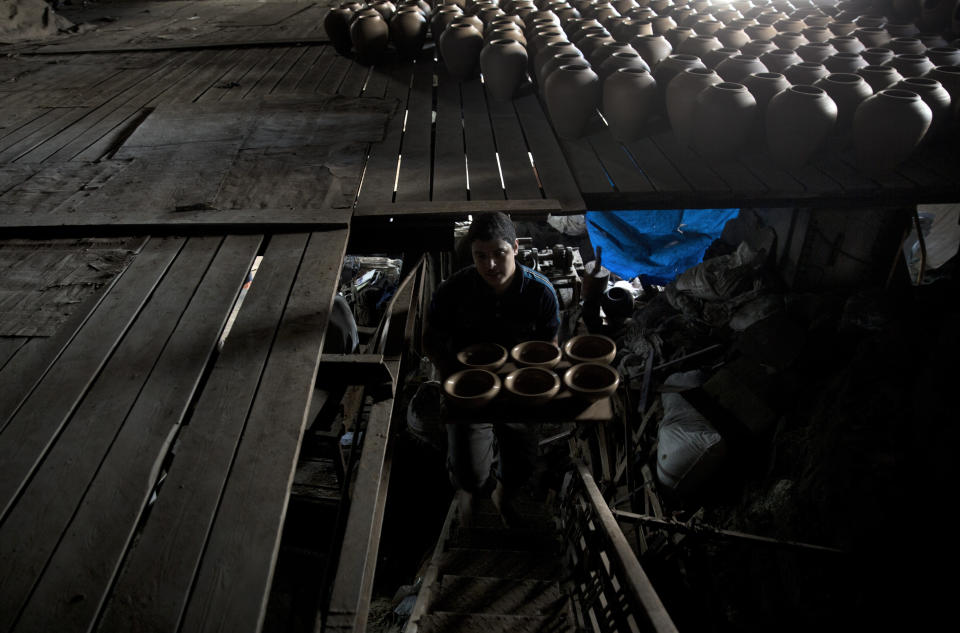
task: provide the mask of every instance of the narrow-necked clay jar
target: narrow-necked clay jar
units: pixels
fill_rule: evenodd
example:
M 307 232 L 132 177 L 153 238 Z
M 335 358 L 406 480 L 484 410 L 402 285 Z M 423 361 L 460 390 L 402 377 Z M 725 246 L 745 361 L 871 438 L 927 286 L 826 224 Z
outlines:
M 935 139 L 947 129 L 951 115 L 951 96 L 938 80 L 928 77 L 910 77 L 903 79 L 893 86 L 893 90 L 905 90 L 917 93 L 931 110 L 932 118 L 926 137 L 930 139 Z
M 669 30 L 663 34 L 665 38 L 671 45 L 674 50 L 679 52 L 679 46 L 685 41 L 696 34 L 692 28 L 688 27 L 679 26 Z
M 933 63 L 925 55 L 905 54 L 898 54 L 887 63 L 895 68 L 905 77 L 919 77 L 935 67 Z
M 838 52 L 829 42 L 811 42 L 800 46 L 796 50 L 797 54 L 805 61 L 823 63 L 828 58 Z
M 560 40 L 559 41 L 549 42 L 540 49 L 534 60 L 534 70 L 533 75 L 538 86 L 542 86 L 542 71 L 545 64 L 556 55 L 562 53 L 573 53 L 578 56 L 582 57 L 582 54 L 577 47 L 568 41 Z
M 927 49 L 926 54 L 928 58 L 936 66 L 960 66 L 960 48 L 952 47 L 934 47 Z
M 739 49 L 746 45 L 752 38 L 744 29 L 727 26 L 716 32 L 715 36 L 721 43 L 723 47 L 734 48 Z
M 885 65 L 867 65 L 856 70 L 856 74 L 861 75 L 875 93 L 890 88 L 899 81 L 903 79 L 902 75 L 893 67 Z
M 719 49 L 723 47 L 721 43 L 715 36 L 709 35 L 696 35 L 683 41 L 676 49 L 678 53 L 690 54 L 698 57 L 702 60 L 710 51 Z
M 853 124 L 853 142 L 858 167 L 866 172 L 881 173 L 891 171 L 908 158 L 923 138 L 930 125 L 932 118 L 931 110 L 915 92 L 901 90 L 883 90 L 867 99 L 858 107 Z
M 324 19 L 324 29 L 335 49 L 339 54 L 344 55 L 348 54 L 352 47 L 349 24 L 354 12 L 352 8 L 341 5 L 340 7 L 330 9 Z
M 894 52 L 888 48 L 876 47 L 865 48 L 860 54 L 867 61 L 869 65 L 882 65 L 887 63 L 894 58 Z
M 389 22 L 390 37 L 401 59 L 413 59 L 423 47 L 428 31 L 428 22 L 419 9 L 412 7 L 402 7 L 394 13 Z
M 832 34 L 827 28 L 818 26 L 809 26 L 800 32 L 811 43 L 826 42 L 830 40 L 832 36 Z
M 850 73 L 835 73 L 817 80 L 814 85 L 826 91 L 838 107 L 837 122 L 833 134 L 841 145 L 845 143 L 850 132 L 854 114 L 859 104 L 874 93 L 861 76 Z
M 688 68 L 695 68 L 693 67 L 706 68 L 700 59 L 694 56 L 679 54 L 672 54 L 658 64 L 653 70 L 653 76 L 656 81 L 661 93 L 665 95 L 666 89 L 670 82 L 674 77 Z
M 786 48 L 795 50 L 800 46 L 809 42 L 805 38 L 800 32 L 779 32 L 772 40 L 775 45 L 779 48 Z
M 556 133 L 563 138 L 579 138 L 584 132 L 590 119 L 596 110 L 600 100 L 600 89 L 599 78 L 587 63 L 581 62 L 561 66 L 546 77 L 544 91 L 548 111 Z
M 866 61 L 857 53 L 837 53 L 827 58 L 823 63 L 827 70 L 833 73 L 848 73 L 855 72 L 860 68 L 868 65 Z
M 511 39 L 498 39 L 488 42 L 482 49 L 479 59 L 480 66 L 487 92 L 496 101 L 510 101 L 525 77 L 527 69 L 527 54 L 525 49 L 519 41 Z
M 768 41 L 773 39 L 777 34 L 776 29 L 771 25 L 758 23 L 744 29 L 745 32 L 751 40 L 763 40 Z
M 765 53 L 760 57 L 760 61 L 765 65 L 770 72 L 782 73 L 788 67 L 803 61 L 796 51 L 788 49 L 778 49 Z
M 916 54 L 921 55 L 926 53 L 927 47 L 917 37 L 896 37 L 891 39 L 887 46 L 897 54 Z
M 783 73 L 788 80 L 793 85 L 812 85 L 818 80 L 830 74 L 828 70 L 821 64 L 809 62 L 801 62 L 792 65 L 784 69 Z
M 658 64 L 672 53 L 672 47 L 662 35 L 642 35 L 633 39 L 630 43 L 653 71 Z
M 693 133 L 692 117 L 696 96 L 709 86 L 723 82 L 722 78 L 713 70 L 702 68 L 687 68 L 672 79 L 667 87 L 665 92 L 666 112 L 672 128 L 679 142 L 684 145 L 690 145 Z
M 838 52 L 846 52 L 859 53 L 866 49 L 866 46 L 857 38 L 853 36 L 840 36 L 829 39 L 829 41 Z
M 624 67 L 612 72 L 603 83 L 603 112 L 611 133 L 617 140 L 632 141 L 641 137 L 646 123 L 655 111 L 658 94 L 655 80 L 647 70 L 637 67 Z
M 774 160 L 787 168 L 798 168 L 806 164 L 824 145 L 827 137 L 835 124 L 837 115 L 837 106 L 823 89 L 808 85 L 795 85 L 774 96 L 768 105 L 766 116 L 766 130 L 767 146 Z
M 924 76 L 939 81 L 951 96 L 951 105 L 952 117 L 956 122 L 960 116 L 960 66 L 939 66 L 927 72 Z
M 637 53 L 631 49 L 628 51 L 618 51 L 607 57 L 599 67 L 594 67 L 602 83 L 619 69 L 628 67 L 639 68 L 649 71 L 649 67 Z
M 440 9 L 434 13 L 430 21 L 430 30 L 434 42 L 438 43 L 441 36 L 446 27 L 457 17 L 463 14 L 459 6 L 455 5 L 445 5 Z
M 755 56 L 742 54 L 732 56 L 720 62 L 716 68 L 717 73 L 722 77 L 724 81 L 737 83 L 744 78 L 753 73 L 768 72 L 768 68 Z
M 765 53 L 775 50 L 779 48 L 772 40 L 753 40 L 741 49 L 741 53 L 759 57 Z
M 440 38 L 439 47 L 445 66 L 452 77 L 459 80 L 463 80 L 472 77 L 478 68 L 480 53 L 483 47 L 483 35 L 470 22 L 462 21 L 458 22 L 454 21 L 446 28 Z
M 389 40 L 389 28 L 387 22 L 379 15 L 366 14 L 357 16 L 351 24 L 350 33 L 357 59 L 361 64 L 370 65 L 377 63 L 382 57 L 387 48 Z
M 697 95 L 692 117 L 693 134 L 692 139 L 694 150 L 707 157 L 719 157 L 736 155 L 746 143 L 748 132 L 756 114 L 756 102 L 753 96 L 741 83 L 723 82 L 708 87 Z
M 579 51 L 574 52 L 561 52 L 556 54 L 551 58 L 545 62 L 541 68 L 540 74 L 539 89 L 543 93 L 546 82 L 551 74 L 564 65 L 580 63 L 589 64 Z
M 629 45 L 612 40 L 606 42 L 595 48 L 592 53 L 588 58 L 592 67 L 596 70 L 600 68 L 606 59 L 613 54 L 619 52 L 628 52 L 638 56 L 635 50 Z
M 720 62 L 729 57 L 741 54 L 740 50 L 733 48 L 724 47 L 708 52 L 701 60 L 707 68 L 715 68 Z

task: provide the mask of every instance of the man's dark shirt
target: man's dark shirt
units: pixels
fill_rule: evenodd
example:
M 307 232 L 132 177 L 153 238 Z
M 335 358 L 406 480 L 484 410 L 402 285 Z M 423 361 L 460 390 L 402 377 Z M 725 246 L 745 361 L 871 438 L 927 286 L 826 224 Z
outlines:
M 520 342 L 531 340 L 553 340 L 559 331 L 559 304 L 553 287 L 545 276 L 517 263 L 516 271 L 510 286 L 502 295 L 496 295 L 493 290 L 482 278 L 474 266 L 470 266 L 455 273 L 438 287 L 432 300 L 428 316 L 434 348 L 449 358 L 468 345 L 481 342 L 499 343 L 508 349 Z

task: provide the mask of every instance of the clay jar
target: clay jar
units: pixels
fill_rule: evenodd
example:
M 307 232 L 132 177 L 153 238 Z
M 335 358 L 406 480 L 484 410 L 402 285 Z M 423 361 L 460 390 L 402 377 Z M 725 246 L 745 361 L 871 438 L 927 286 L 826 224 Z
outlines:
M 349 54 L 352 47 L 349 24 L 354 12 L 351 8 L 341 7 L 331 9 L 324 18 L 324 28 L 329 38 L 335 49 L 339 54 L 344 55 Z
M 630 43 L 637 52 L 644 60 L 653 71 L 658 64 L 672 53 L 672 47 L 662 35 L 642 35 L 633 39 Z
M 379 61 L 387 48 L 389 37 L 389 30 L 387 22 L 379 15 L 367 14 L 356 16 L 350 27 L 351 38 L 358 62 L 367 65 L 371 65 Z
M 746 27 L 744 30 L 750 40 L 763 40 L 768 41 L 773 39 L 777 35 L 777 31 L 772 25 L 764 24 L 757 24 Z
M 778 49 L 778 47 L 773 41 L 759 40 L 753 40 L 741 49 L 741 53 L 759 57 L 765 53 Z
M 543 67 L 556 55 L 563 53 L 572 53 L 582 58 L 582 55 L 577 47 L 568 41 L 555 41 L 553 42 L 548 42 L 537 54 L 534 60 L 534 77 L 539 87 L 542 86 L 543 79 L 542 75 Z
M 703 60 L 706 54 L 713 50 L 719 49 L 723 47 L 721 43 L 715 36 L 700 35 L 696 35 L 683 41 L 676 49 L 678 53 L 693 55 Z
M 719 30 L 715 35 L 724 47 L 734 48 L 739 49 L 746 45 L 752 39 L 745 30 L 728 26 Z
M 389 23 L 390 37 L 401 59 L 413 59 L 421 49 L 426 38 L 428 27 L 428 23 L 419 9 L 412 7 L 403 7 L 394 14 Z
M 466 80 L 475 74 L 478 65 L 480 53 L 483 47 L 483 36 L 470 22 L 452 22 L 444 31 L 440 38 L 439 47 L 445 66 L 452 77 L 459 80 Z
M 684 145 L 690 145 L 693 133 L 692 119 L 696 96 L 709 86 L 721 83 L 722 79 L 715 71 L 704 68 L 687 68 L 672 79 L 667 87 L 665 92 L 666 110 L 670 124 L 679 142 Z
M 817 43 L 811 42 L 800 46 L 795 50 L 801 58 L 806 61 L 822 63 L 828 58 L 838 52 L 831 44 L 824 42 Z
M 926 50 L 926 55 L 935 66 L 960 66 L 960 48 L 950 47 L 933 47 Z
M 479 61 L 484 80 L 484 84 L 489 95 L 497 101 L 507 101 L 511 99 L 524 78 L 527 70 L 527 53 L 521 43 L 512 39 L 497 39 L 489 42 L 481 51 Z
M 727 82 L 739 82 L 744 78 L 751 74 L 755 73 L 768 72 L 768 68 L 755 56 L 742 54 L 732 56 L 720 62 L 716 68 L 717 73 Z
M 561 138 L 578 138 L 582 136 L 592 115 L 597 108 L 600 98 L 599 78 L 587 63 L 581 62 L 561 66 L 547 77 L 545 82 L 544 93 L 548 111 L 556 132 Z
M 541 67 L 539 87 L 542 94 L 544 91 L 545 85 L 550 75 L 563 65 L 583 63 L 584 64 L 589 64 L 578 51 L 576 52 L 562 52 L 556 54 Z
M 852 36 L 844 36 L 842 37 L 835 37 L 829 40 L 829 41 L 838 52 L 860 53 L 867 48 L 860 40 Z
M 662 96 L 661 101 L 661 105 L 665 105 L 665 98 L 666 90 L 672 79 L 685 70 L 689 68 L 705 68 L 705 65 L 701 62 L 699 58 L 693 56 L 680 54 L 672 54 L 655 67 L 652 73 Z
M 882 47 L 886 47 L 891 39 L 890 34 L 884 29 L 875 27 L 857 28 L 853 33 L 867 48 Z
M 788 67 L 792 65 L 803 61 L 795 51 L 788 49 L 779 49 L 762 54 L 759 59 L 767 68 L 769 72 L 781 73 Z
M 898 71 L 890 66 L 878 65 L 867 65 L 856 70 L 856 74 L 861 75 L 875 93 L 891 87 L 903 78 Z
M 920 142 L 930 125 L 932 118 L 931 110 L 916 93 L 903 90 L 883 90 L 864 101 L 857 110 L 853 125 L 853 143 L 858 166 L 865 171 L 881 173 L 891 171 L 906 160 Z
M 591 65 L 595 70 L 599 69 L 606 59 L 615 53 L 620 52 L 628 52 L 639 57 L 630 45 L 621 43 L 612 40 L 606 42 L 595 48 L 592 53 L 588 58 Z
M 800 32 L 780 32 L 771 41 L 779 48 L 783 48 L 795 50 L 804 44 L 808 43 L 807 39 Z
M 782 74 L 773 72 L 751 74 L 741 82 L 752 94 L 757 103 L 757 124 L 762 128 L 765 122 L 766 111 L 771 100 L 774 96 L 790 87 L 790 83 Z
M 766 114 L 766 130 L 767 146 L 774 160 L 786 168 L 798 168 L 806 164 L 823 146 L 836 121 L 837 113 L 836 105 L 823 89 L 807 85 L 791 86 L 770 99 Z
M 746 142 L 748 132 L 756 114 L 756 102 L 753 96 L 741 83 L 722 82 L 711 86 L 699 93 L 695 100 L 692 118 L 693 134 L 692 138 L 693 146 L 700 154 L 709 157 L 731 156 L 737 154 Z
M 831 74 L 816 81 L 814 85 L 825 90 L 837 106 L 838 111 L 836 125 L 833 134 L 841 145 L 847 141 L 851 128 L 854 114 L 860 103 L 873 94 L 872 89 L 859 75 L 847 73 Z
M 615 139 L 623 141 L 632 141 L 641 137 L 646 123 L 654 111 L 658 94 L 655 80 L 646 69 L 635 67 L 619 68 L 603 81 L 602 96 L 604 116 Z
M 825 77 L 830 74 L 822 64 L 809 62 L 800 62 L 784 69 L 783 74 L 792 85 L 811 85 L 821 78 Z
M 893 90 L 905 90 L 917 93 L 931 110 L 932 120 L 926 138 L 934 139 L 947 129 L 951 113 L 951 96 L 938 80 L 928 77 L 912 77 L 903 79 L 893 86 Z
M 887 63 L 894 58 L 894 54 L 890 49 L 877 47 L 863 49 L 860 54 L 867 61 L 869 65 L 882 65 Z
M 671 45 L 674 51 L 680 52 L 678 47 L 688 39 L 696 35 L 696 33 L 689 27 L 677 27 L 663 34 L 665 38 Z
M 837 53 L 827 58 L 823 63 L 826 69 L 832 73 L 851 73 L 860 68 L 868 65 L 866 61 L 857 53 Z
M 653 33 L 651 26 L 649 21 L 631 19 L 627 18 L 611 31 L 617 41 L 628 43 L 634 38 L 643 35 L 648 35 Z
M 809 26 L 800 32 L 810 43 L 826 42 L 830 40 L 833 34 L 825 27 L 817 27 Z
M 894 51 L 895 54 L 925 54 L 927 48 L 918 38 L 912 37 L 895 37 L 888 43 L 887 47 Z
M 649 69 L 644 61 L 636 52 L 631 49 L 630 51 L 617 52 L 611 55 L 595 70 L 600 78 L 601 82 L 605 82 L 611 75 L 621 68 L 631 67 L 643 69 L 649 71 Z
M 905 77 L 917 77 L 921 76 L 933 68 L 934 64 L 924 55 L 906 54 L 897 54 L 888 64 L 895 68 Z
M 462 15 L 462 10 L 455 4 L 453 5 L 446 5 L 439 10 L 435 12 L 431 20 L 430 29 L 433 40 L 438 43 L 443 32 L 450 23 L 457 17 Z
M 939 81 L 944 88 L 951 95 L 951 107 L 952 117 L 955 121 L 960 115 L 960 66 L 941 66 L 927 72 L 924 76 Z

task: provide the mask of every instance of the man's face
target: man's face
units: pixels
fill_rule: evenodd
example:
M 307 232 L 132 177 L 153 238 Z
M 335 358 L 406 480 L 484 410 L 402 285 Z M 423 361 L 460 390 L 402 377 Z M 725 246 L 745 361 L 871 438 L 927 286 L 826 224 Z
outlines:
M 515 258 L 518 248 L 517 240 L 512 244 L 502 239 L 495 239 L 486 241 L 476 240 L 472 243 L 472 256 L 477 269 L 486 283 L 497 293 L 501 292 L 508 287 L 516 270 L 516 263 Z

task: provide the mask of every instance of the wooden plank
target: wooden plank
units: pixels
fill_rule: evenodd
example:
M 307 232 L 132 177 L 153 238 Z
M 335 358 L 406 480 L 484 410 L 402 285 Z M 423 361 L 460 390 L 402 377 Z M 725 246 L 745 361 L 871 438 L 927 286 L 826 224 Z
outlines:
M 307 241 L 307 236 L 293 234 L 272 236 L 256 276 L 194 409 L 190 423 L 181 429 L 176 455 L 162 489 L 140 534 L 137 546 L 128 553 L 98 627 L 99 631 L 177 631 L 217 508 L 279 323 Z
M 813 162 L 814 166 L 822 172 L 838 183 L 844 195 L 862 195 L 875 196 L 881 191 L 881 184 L 865 176 L 857 170 L 843 161 L 833 152 L 828 151 L 824 153 Z
M 682 174 L 663 154 L 650 138 L 644 137 L 626 144 L 628 150 L 640 169 L 644 173 L 656 190 L 663 192 L 671 191 L 690 192 L 690 186 Z
M 551 199 L 522 199 L 520 200 L 485 200 L 414 202 L 386 204 L 358 204 L 355 210 L 355 216 L 359 217 L 448 216 L 465 216 L 471 214 L 499 211 L 507 213 L 528 214 L 536 216 L 544 216 L 548 213 L 558 213 L 564 210 L 559 201 Z
M 89 107 L 81 107 L 77 108 L 57 108 L 49 109 L 43 114 L 9 134 L 0 141 L 0 163 L 13 162 L 17 157 L 54 133 L 69 126 L 71 122 L 89 111 Z
M 607 175 L 613 182 L 615 189 L 619 192 L 648 194 L 656 190 L 641 169 L 633 162 L 632 157 L 621 144 L 614 139 L 606 128 L 587 137 L 601 163 Z
M 215 82 L 194 100 L 197 102 L 217 101 L 222 100 L 226 92 L 239 89 L 245 76 L 262 57 L 264 49 L 243 49 L 237 51 L 233 65 Z
M 496 160 L 496 152 L 483 86 L 479 79 L 471 79 L 461 83 L 461 87 L 465 150 L 467 161 L 467 175 L 470 200 L 504 200 L 504 194 L 500 173 Z
M 565 211 L 584 211 L 585 205 L 573 175 L 555 136 L 535 95 L 531 93 L 514 99 L 514 106 L 522 126 L 527 144 L 533 156 L 534 164 L 545 197 L 559 200 Z
M 405 117 L 405 130 L 402 136 L 400 151 L 401 157 L 397 180 L 396 201 L 426 201 L 430 199 L 431 183 L 433 72 L 432 62 L 420 60 L 413 64 L 413 75 Z
M 543 196 L 530 160 L 529 153 L 521 127 L 511 101 L 498 101 L 489 95 L 487 101 L 507 199 L 537 199 Z M 531 90 L 529 83 L 525 82 L 520 90 Z
M 277 47 L 269 48 L 255 49 L 254 56 L 256 63 L 240 78 L 235 81 L 240 85 L 224 91 L 220 101 L 227 102 L 243 100 L 249 97 L 255 98 L 258 84 L 269 75 L 271 70 L 277 65 L 284 54 L 289 49 Z
M 309 70 L 318 60 L 323 53 L 325 47 L 317 46 L 311 46 L 302 48 L 302 53 L 277 84 L 274 88 L 273 94 L 281 94 L 295 92 L 297 86 L 305 76 Z
M 29 339 L 26 337 L 0 337 L 0 372 L 2 372 L 6 365 L 15 357 L 18 352 Z M 10 388 L 5 382 L 5 390 Z
M 230 27 L 266 26 L 276 26 L 311 8 L 312 4 L 306 5 L 302 2 L 271 2 L 246 11 L 239 14 L 233 14 L 213 21 L 214 24 Z
M 585 196 L 614 192 L 614 186 L 587 137 L 577 139 L 559 139 L 563 154 L 572 173 L 578 188 Z
M 275 48 L 276 56 L 272 65 L 268 70 L 259 77 L 256 83 L 244 97 L 246 99 L 250 99 L 261 98 L 272 93 L 277 85 L 303 52 L 303 50 L 298 48 Z
M 769 194 L 781 198 L 793 196 L 802 197 L 808 193 L 808 189 L 802 182 L 785 170 L 779 167 L 766 152 L 747 150 L 739 158 L 743 164 L 755 177 L 763 182 Z
M 699 194 L 706 194 L 723 196 L 731 194 L 729 186 L 710 169 L 698 156 L 678 142 L 672 131 L 668 130 L 654 134 L 652 140 L 677 169 L 681 170 L 694 191 Z
M 264 616 L 291 485 L 312 395 L 330 309 L 335 294 L 347 241 L 347 230 L 341 230 L 311 235 L 253 404 L 204 554 L 184 620 L 182 629 L 193 631 L 259 631 Z
M 355 63 L 349 58 L 335 53 L 332 59 L 326 58 L 324 63 L 329 65 L 328 69 L 315 87 L 314 91 L 327 94 L 335 94 L 347 73 Z
M 294 88 L 295 92 L 311 93 L 315 92 L 319 83 L 330 69 L 333 56 L 337 55 L 333 46 L 323 46 L 321 50 L 320 54 L 301 79 Z
M 385 100 L 397 102 L 397 107 L 388 125 L 386 134 L 382 142 L 372 143 L 358 200 L 370 205 L 388 205 L 392 202 L 405 112 L 412 70 L 408 65 L 395 67 L 388 83 Z
M 169 238 L 150 241 L 119 279 L 117 283 L 56 363 L 0 433 L 0 517 L 5 515 L 56 437 L 86 393 L 90 385 L 160 280 L 183 244 L 183 239 Z
M 740 160 L 738 155 L 732 155 L 718 158 L 700 156 L 704 164 L 708 166 L 717 176 L 723 180 L 735 195 L 751 195 L 761 197 L 765 195 L 768 189 L 764 181 L 755 176 Z
M 460 84 L 449 76 L 442 64 L 436 64 L 438 76 L 433 167 L 432 201 L 463 201 L 467 199 L 466 171 L 463 127 L 461 105 Z
M 186 410 L 254 256 L 258 238 L 241 258 L 233 258 L 235 271 L 215 271 L 233 276 L 218 297 L 220 306 L 206 306 L 206 313 L 188 310 L 196 293 L 210 294 L 201 284 L 223 238 L 191 238 L 97 379 L 0 530 L 0 554 L 8 564 L 0 577 L 0 613 L 15 614 L 24 606 L 14 630 L 87 631 L 99 609 L 102 592 L 109 583 L 152 488 L 173 431 Z M 194 350 L 171 338 L 177 328 L 191 332 L 197 328 L 206 335 L 201 339 L 185 337 Z M 154 454 L 136 451 L 152 432 L 157 444 Z M 83 601 L 70 601 L 78 592 L 86 597 Z
M 389 80 L 390 74 L 389 68 L 386 68 L 382 65 L 376 65 L 372 68 L 365 87 L 362 96 L 373 98 L 383 98 L 385 94 Z
M 373 68 L 354 62 L 350 66 L 345 76 L 340 84 L 336 89 L 337 94 L 349 97 L 359 97 L 362 92 L 368 77 Z

